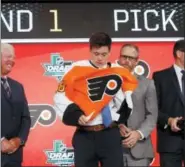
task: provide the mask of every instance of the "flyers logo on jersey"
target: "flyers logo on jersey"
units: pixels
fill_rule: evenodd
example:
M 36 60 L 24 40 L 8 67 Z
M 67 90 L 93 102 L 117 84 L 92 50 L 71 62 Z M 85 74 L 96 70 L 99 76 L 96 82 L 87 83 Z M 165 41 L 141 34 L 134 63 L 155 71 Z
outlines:
M 106 75 L 108 76 L 103 76 L 89 79 L 87 80 L 88 84 L 88 94 L 89 98 L 93 101 L 98 101 L 102 100 L 104 95 L 106 94 L 110 96 L 112 96 L 116 94 L 121 87 L 122 83 L 122 78 L 118 75 Z
M 102 69 L 96 69 L 91 67 L 75 66 L 63 77 L 63 81 L 65 81 L 65 96 L 71 101 L 78 105 L 82 111 L 83 111 L 86 116 L 91 116 L 90 120 L 92 120 L 101 112 L 103 107 L 107 105 L 113 98 L 120 88 L 124 91 L 123 92 L 127 91 L 131 91 L 132 92 L 137 86 L 137 79 L 131 74 L 129 70 L 122 68 L 118 67 Z

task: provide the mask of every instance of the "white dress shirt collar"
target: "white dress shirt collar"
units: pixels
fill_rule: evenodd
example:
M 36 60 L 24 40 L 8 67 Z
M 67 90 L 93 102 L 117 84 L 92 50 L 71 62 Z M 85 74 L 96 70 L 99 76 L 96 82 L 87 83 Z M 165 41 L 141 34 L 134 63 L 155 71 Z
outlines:
M 173 66 L 177 77 L 178 81 L 181 91 L 182 91 L 182 78 L 183 74 L 181 72 L 183 69 L 177 65 L 175 63 Z
M 177 74 L 181 74 L 181 72 L 183 69 L 176 64 L 173 65 L 175 70 Z

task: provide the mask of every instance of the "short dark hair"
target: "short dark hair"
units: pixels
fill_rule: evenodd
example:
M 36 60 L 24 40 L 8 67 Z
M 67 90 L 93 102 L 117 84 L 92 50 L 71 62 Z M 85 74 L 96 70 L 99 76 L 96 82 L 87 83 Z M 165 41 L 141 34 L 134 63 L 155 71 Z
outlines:
M 139 50 L 138 46 L 137 46 L 133 44 L 127 43 L 129 44 L 126 44 L 122 45 L 121 50 L 119 51 L 122 51 L 122 49 L 126 48 L 124 47 L 129 47 L 134 48 L 139 54 Z
M 185 40 L 183 39 L 181 40 L 179 40 L 175 42 L 173 49 L 173 54 L 176 59 L 177 55 L 176 52 L 179 51 L 185 52 Z
M 103 46 L 107 46 L 109 49 L 110 51 L 111 47 L 112 41 L 110 37 L 107 33 L 103 32 L 97 32 L 93 34 L 91 35 L 93 36 L 91 36 L 89 41 L 90 45 L 90 49 L 92 49 L 94 47 L 99 48 Z

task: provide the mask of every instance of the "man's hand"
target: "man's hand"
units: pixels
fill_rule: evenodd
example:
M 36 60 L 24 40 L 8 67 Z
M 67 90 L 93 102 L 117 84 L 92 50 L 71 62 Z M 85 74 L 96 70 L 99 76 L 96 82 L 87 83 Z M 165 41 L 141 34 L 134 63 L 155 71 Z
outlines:
M 131 131 L 125 135 L 126 139 L 123 140 L 122 143 L 124 147 L 128 148 L 132 148 L 134 145 L 135 147 L 135 145 L 140 138 L 142 137 L 138 131 L 134 130 Z
M 5 138 L 1 141 L 1 152 L 4 153 L 8 153 L 13 151 L 14 150 L 14 146 L 10 143 L 10 141 Z
M 125 137 L 131 130 L 131 129 L 127 127 L 123 124 L 119 124 L 119 128 L 120 130 L 121 136 Z
M 168 125 L 170 125 L 171 129 L 173 132 L 177 132 L 181 130 L 177 125 L 177 122 L 182 119 L 184 119 L 182 117 L 178 117 L 172 118 L 170 117 L 168 120 Z
M 89 121 L 88 117 L 87 117 L 84 115 L 80 116 L 80 117 L 78 121 L 79 124 L 82 125 L 87 125 L 85 124 Z
M 86 123 L 90 120 L 94 113 L 93 111 L 90 115 L 86 116 L 84 115 L 80 116 L 80 117 L 78 121 L 79 124 L 82 125 L 86 125 Z
M 8 141 L 12 144 L 10 145 L 13 145 L 14 148 L 13 149 L 10 153 L 9 151 L 9 154 L 13 153 L 20 147 L 21 143 L 21 139 L 18 137 L 16 137 L 11 139 Z

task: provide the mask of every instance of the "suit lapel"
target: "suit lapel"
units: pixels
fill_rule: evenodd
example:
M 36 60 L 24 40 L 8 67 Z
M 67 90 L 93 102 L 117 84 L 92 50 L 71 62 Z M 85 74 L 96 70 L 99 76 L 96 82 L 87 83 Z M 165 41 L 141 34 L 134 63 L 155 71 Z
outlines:
M 172 74 L 172 80 L 174 85 L 176 89 L 175 89 L 177 92 L 183 104 L 185 105 L 185 102 L 182 94 L 178 80 L 174 67 L 172 66 L 170 69 L 170 70 Z

